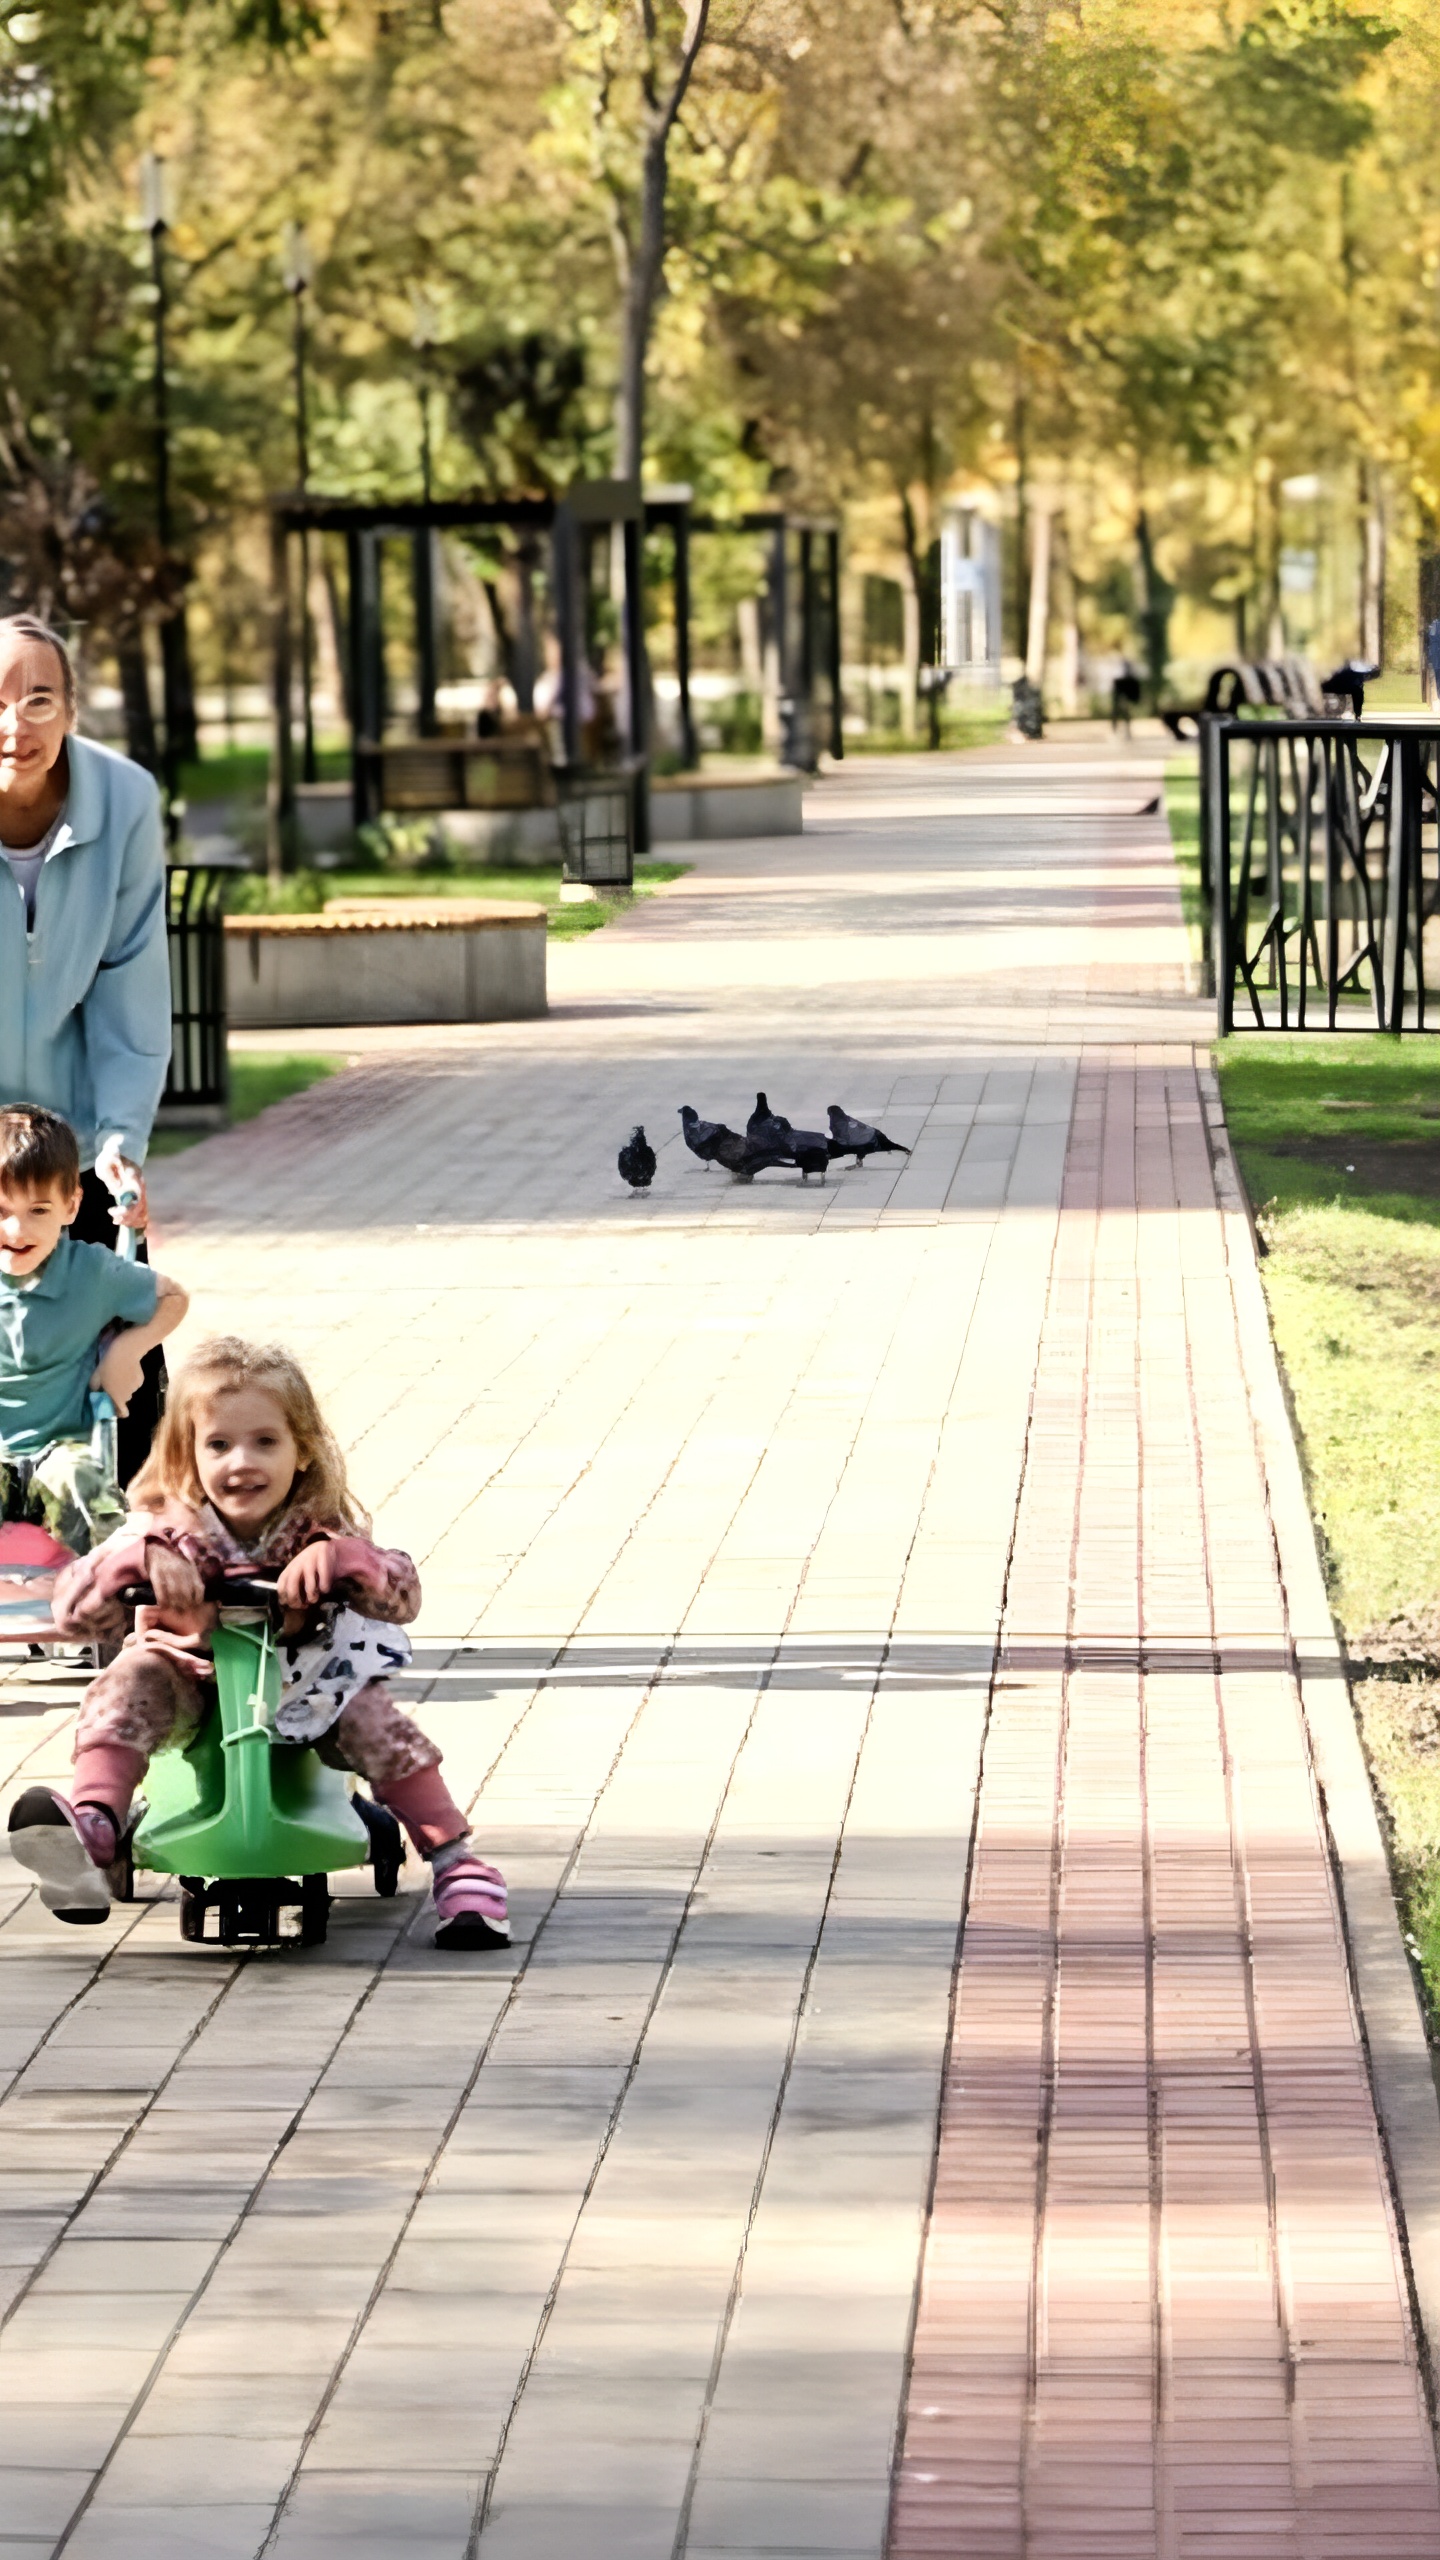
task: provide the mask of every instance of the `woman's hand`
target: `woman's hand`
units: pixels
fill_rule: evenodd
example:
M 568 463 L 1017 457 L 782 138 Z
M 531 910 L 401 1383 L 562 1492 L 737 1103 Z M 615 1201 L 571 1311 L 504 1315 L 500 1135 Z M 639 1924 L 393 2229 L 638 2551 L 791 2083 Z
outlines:
M 194 1561 L 157 1539 L 146 1542 L 147 1574 L 158 1606 L 169 1612 L 193 1611 L 205 1602 L 205 1587 Z
M 308 1545 L 279 1573 L 276 1595 L 288 1610 L 305 1610 L 315 1606 L 330 1593 L 336 1582 L 343 1578 L 343 1560 L 335 1543 L 327 1542 Z
M 118 1204 L 111 1214 L 117 1226 L 129 1226 L 144 1230 L 148 1222 L 148 1203 L 143 1170 L 121 1154 L 117 1140 L 111 1138 L 97 1156 L 95 1170 Z M 136 1196 L 126 1208 L 118 1205 L 125 1193 L 132 1193 Z
M 154 1605 L 143 1605 L 135 1610 L 136 1633 L 142 1635 L 151 1627 L 173 1635 L 196 1637 L 209 1632 L 216 1622 L 217 1610 L 207 1599 L 203 1579 L 192 1560 L 160 1540 L 146 1540 L 145 1567 L 154 1596 Z

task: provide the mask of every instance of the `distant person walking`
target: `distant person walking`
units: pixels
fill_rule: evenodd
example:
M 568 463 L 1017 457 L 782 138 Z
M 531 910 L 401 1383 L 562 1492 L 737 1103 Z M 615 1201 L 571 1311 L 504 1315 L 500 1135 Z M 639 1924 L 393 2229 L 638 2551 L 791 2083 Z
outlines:
M 80 1135 L 83 1171 L 81 1205 L 71 1230 L 76 1241 L 115 1244 L 117 1225 L 146 1223 L 144 1161 L 171 1054 L 171 1003 L 166 931 L 165 858 L 158 791 L 152 777 L 125 757 L 75 734 L 75 673 L 64 643 L 38 619 L 24 614 L 0 618 L 0 859 L 0 965 L 0 1106 L 29 1102 L 59 1113 Z M 120 1475 L 126 1481 L 148 1451 L 163 1397 L 163 1355 L 155 1350 L 120 1433 Z M 123 1211 L 117 1204 L 131 1190 L 136 1203 Z

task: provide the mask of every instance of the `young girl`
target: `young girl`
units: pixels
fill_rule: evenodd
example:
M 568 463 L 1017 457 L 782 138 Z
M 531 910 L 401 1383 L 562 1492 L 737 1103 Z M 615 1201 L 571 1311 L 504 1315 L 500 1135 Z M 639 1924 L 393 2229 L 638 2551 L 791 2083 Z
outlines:
M 409 1556 L 376 1547 L 362 1532 L 370 1523 L 349 1492 L 342 1455 L 297 1364 L 286 1350 L 223 1337 L 203 1345 L 175 1379 L 151 1456 L 130 1487 L 131 1514 L 122 1528 L 60 1576 L 53 1611 L 60 1632 L 113 1645 L 125 1632 L 124 1588 L 148 1581 L 157 1605 L 136 1608 L 134 1631 L 89 1688 L 76 1727 L 73 1799 L 40 1785 L 25 1790 L 9 1816 L 13 1854 L 41 1878 L 41 1899 L 62 1921 L 97 1922 L 110 1908 L 105 1874 L 125 1835 L 131 1801 L 153 1751 L 188 1745 L 204 1715 L 212 1672 L 207 1636 L 217 1617 L 204 1588 L 218 1573 L 274 1574 L 286 1614 L 281 1648 L 286 1670 L 275 1730 L 284 1741 L 315 1744 L 329 1763 L 358 1772 L 399 1819 L 431 1867 L 439 1948 L 497 1947 L 510 1942 L 504 1879 L 470 1852 L 468 1824 L 439 1775 L 440 1751 L 394 1703 L 385 1679 L 410 1659 L 409 1639 L 396 1631 L 419 1611 L 419 1582 Z

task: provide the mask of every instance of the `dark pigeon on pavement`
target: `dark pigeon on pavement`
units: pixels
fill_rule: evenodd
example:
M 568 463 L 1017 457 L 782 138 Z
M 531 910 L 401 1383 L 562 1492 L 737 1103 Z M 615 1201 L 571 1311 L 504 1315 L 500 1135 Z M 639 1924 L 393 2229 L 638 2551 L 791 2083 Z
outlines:
M 781 1150 L 753 1144 L 748 1136 L 741 1136 L 727 1129 L 717 1147 L 715 1160 L 731 1172 L 736 1180 L 748 1182 L 759 1171 L 792 1164 L 794 1160 L 788 1149 Z
M 791 1124 L 784 1116 L 771 1111 L 766 1094 L 762 1090 L 756 1094 L 756 1108 L 747 1122 L 746 1136 L 752 1147 L 765 1148 L 777 1154 L 777 1160 L 787 1161 L 791 1154 Z
M 877 1128 L 852 1117 L 837 1105 L 827 1107 L 830 1132 L 829 1152 L 832 1159 L 852 1153 L 858 1165 L 875 1152 L 900 1152 L 907 1155 L 912 1151 L 899 1142 L 893 1141 Z
M 649 1190 L 657 1167 L 656 1153 L 646 1138 L 643 1126 L 636 1124 L 629 1139 L 619 1152 L 617 1161 L 619 1173 L 634 1191 Z
M 702 1119 L 691 1106 L 681 1106 L 680 1113 L 685 1143 L 692 1153 L 704 1163 L 707 1169 L 717 1159 L 719 1143 L 726 1137 L 734 1134 L 727 1129 L 725 1124 Z
M 830 1142 L 822 1133 L 791 1128 L 789 1136 L 789 1144 L 794 1160 L 800 1167 L 803 1179 L 808 1181 L 811 1172 L 818 1173 L 823 1182 L 826 1176 L 830 1160 Z

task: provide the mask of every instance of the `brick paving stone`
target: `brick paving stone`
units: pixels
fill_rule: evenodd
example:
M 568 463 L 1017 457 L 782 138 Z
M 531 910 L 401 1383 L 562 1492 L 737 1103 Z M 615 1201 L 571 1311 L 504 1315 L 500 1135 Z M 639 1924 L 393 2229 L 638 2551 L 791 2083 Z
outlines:
M 195 1326 L 285 1337 L 309 1364 L 385 1536 L 417 1553 L 427 1596 L 407 1691 L 512 1888 L 514 1950 L 447 1960 L 433 1953 L 413 1865 L 392 1904 L 342 1876 L 326 1949 L 248 1964 L 181 1947 L 166 1888 L 87 1933 L 59 1931 L 0 1859 L 0 2557 L 418 2560 L 875 2560 L 897 2558 L 1435 2555 L 1440 2529 L 1401 2264 L 1315 1803 L 1193 1048 L 1202 1039 L 1155 792 L 1157 750 L 1085 744 L 867 765 L 823 782 L 798 841 L 696 849 L 692 874 L 604 935 L 551 953 L 552 1015 L 540 1024 L 338 1035 L 353 1072 L 155 1170 L 156 1250 L 195 1290 Z M 706 1175 L 682 1149 L 678 1103 L 743 1120 L 758 1084 L 802 1122 L 839 1099 L 913 1148 L 815 1185 Z M 0 1784 L 63 1777 L 79 1678 L 66 1663 L 0 1675 Z M 621 1191 L 614 1146 L 639 1116 L 661 1156 L 650 1196 Z
M 1440 2502 L 1395 2225 L 1308 1757 L 1193 1069 L 1160 1058 L 1081 1065 L 983 1769 L 971 1886 L 890 2549 L 896 2560 L 924 2553 L 1023 2555 L 1415 2553 L 1440 2551 Z M 1010 1950 L 1009 1997 L 982 1998 L 999 1949 Z M 1014 2174 L 1003 2219 L 989 2165 L 1003 2148 Z

